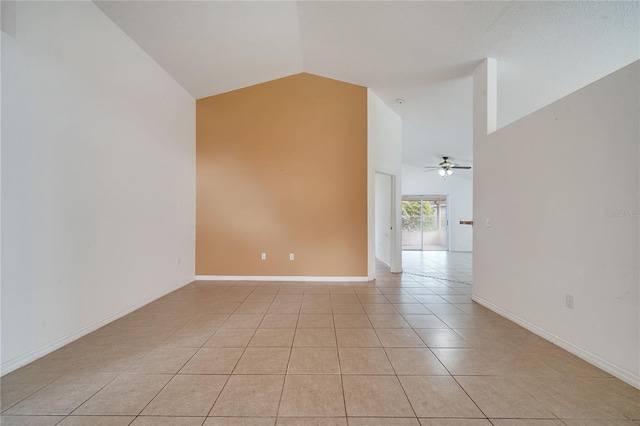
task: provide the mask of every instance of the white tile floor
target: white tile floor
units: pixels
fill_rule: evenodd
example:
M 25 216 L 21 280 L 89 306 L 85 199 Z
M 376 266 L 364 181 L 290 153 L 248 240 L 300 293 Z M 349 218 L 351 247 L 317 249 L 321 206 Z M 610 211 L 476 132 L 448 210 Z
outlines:
M 368 283 L 194 282 L 1 379 L 1 425 L 270 425 L 398 425 L 465 426 L 640 425 L 640 392 L 585 362 L 471 301 L 471 253 L 405 252 L 403 275 L 391 274 L 380 264 L 377 281 Z

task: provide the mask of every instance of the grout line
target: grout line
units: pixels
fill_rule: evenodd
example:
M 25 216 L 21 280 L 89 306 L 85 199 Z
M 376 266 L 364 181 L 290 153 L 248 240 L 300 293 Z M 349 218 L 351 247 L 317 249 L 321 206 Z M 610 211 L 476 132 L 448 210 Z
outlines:
M 335 319 L 335 315 L 333 312 L 333 303 L 331 303 L 332 311 L 332 319 L 334 327 L 333 329 L 336 340 L 336 350 L 338 362 L 338 370 L 339 378 L 341 386 L 343 403 L 344 411 L 346 420 L 348 426 L 349 420 L 347 409 L 346 396 L 345 396 L 343 376 L 341 359 L 340 358 L 340 352 L 339 348 L 336 328 Z
M 247 343 L 245 347 L 244 347 L 240 356 L 234 365 L 233 369 L 232 369 L 215 399 L 205 418 L 205 419 L 210 416 L 212 411 L 216 404 L 226 387 L 232 375 L 245 352 L 249 345 L 251 340 L 255 334 L 258 328 L 256 327 L 252 336 Z M 239 308 L 241 304 L 229 315 L 229 319 L 233 313 Z M 224 323 L 220 325 L 220 329 Z

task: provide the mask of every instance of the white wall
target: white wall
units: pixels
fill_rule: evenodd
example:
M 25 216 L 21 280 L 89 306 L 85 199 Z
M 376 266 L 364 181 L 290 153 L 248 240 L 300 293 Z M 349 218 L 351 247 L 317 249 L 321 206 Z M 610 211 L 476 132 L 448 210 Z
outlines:
M 466 221 L 473 220 L 473 179 L 471 170 L 462 170 L 456 171 L 445 179 L 441 178 L 437 172 L 431 172 L 425 173 L 423 168 L 402 164 L 402 195 L 448 195 L 449 229 L 449 251 L 473 251 L 473 233 L 472 226 L 459 224 L 461 220 Z
M 392 272 L 401 272 L 402 265 L 401 238 L 400 232 L 401 220 L 401 181 L 402 165 L 401 161 L 402 149 L 402 125 L 401 118 L 375 94 L 372 90 L 368 89 L 368 203 L 368 218 L 369 278 L 374 278 L 375 268 L 375 198 L 376 194 L 375 187 L 375 176 L 376 172 L 382 173 L 393 176 L 392 183 L 392 191 L 395 202 L 395 211 L 391 221 L 395 224 L 390 236 L 391 254 L 390 264 Z
M 376 258 L 380 260 L 390 267 L 391 261 L 391 230 L 392 224 L 391 220 L 392 204 L 392 180 L 391 176 L 379 173 L 375 173 L 375 252 Z
M 1 368 L 3 374 L 31 361 L 113 319 L 193 280 L 194 274 L 195 206 L 195 101 L 91 2 L 17 2 L 15 38 L 2 32 L 2 337 Z
M 474 105 L 477 114 L 474 131 L 474 299 L 635 386 L 640 387 L 639 246 L 639 104 L 640 65 L 636 62 L 487 136 L 486 127 L 486 93 L 487 70 L 482 66 L 476 71 Z M 565 294 L 574 295 L 574 309 L 565 308 Z M 491 227 L 485 227 L 487 217 L 491 219 Z M 607 215 L 608 209 L 620 216 Z

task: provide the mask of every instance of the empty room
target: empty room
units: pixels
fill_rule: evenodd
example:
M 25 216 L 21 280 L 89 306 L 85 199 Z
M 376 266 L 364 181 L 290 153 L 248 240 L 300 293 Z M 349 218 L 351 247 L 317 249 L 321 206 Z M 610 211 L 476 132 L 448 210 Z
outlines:
M 640 426 L 640 3 L 636 1 L 552 2 L 522 1 L 1 1 L 0 421 L 2 425 L 121 426 L 356 426 Z

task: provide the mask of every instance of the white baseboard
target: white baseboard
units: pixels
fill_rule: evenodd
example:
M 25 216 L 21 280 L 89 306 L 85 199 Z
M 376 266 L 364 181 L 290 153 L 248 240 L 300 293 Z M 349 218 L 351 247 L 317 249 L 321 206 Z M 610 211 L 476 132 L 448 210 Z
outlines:
M 472 300 L 525 328 L 528 330 L 575 355 L 636 388 L 640 389 L 640 376 L 622 368 L 580 347 L 506 310 L 480 297 L 473 295 Z
M 189 279 L 189 281 L 174 288 L 162 294 L 113 314 L 80 329 L 59 338 L 47 344 L 41 346 L 27 353 L 0 364 L 0 376 L 3 376 L 48 354 L 98 329 L 138 309 L 194 281 Z
M 209 275 L 200 275 L 196 276 L 196 281 L 279 281 L 284 281 L 289 282 L 293 281 L 300 282 L 365 282 L 369 281 L 369 278 L 365 276 L 287 276 L 231 276 Z

